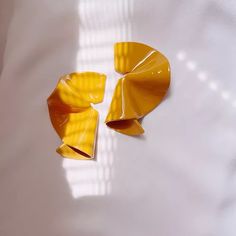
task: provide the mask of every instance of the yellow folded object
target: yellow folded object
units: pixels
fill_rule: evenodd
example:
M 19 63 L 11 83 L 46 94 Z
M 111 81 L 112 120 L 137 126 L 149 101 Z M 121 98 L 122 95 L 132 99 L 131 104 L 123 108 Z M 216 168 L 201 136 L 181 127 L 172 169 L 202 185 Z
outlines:
M 115 44 L 114 51 L 114 58 L 115 70 L 124 76 L 118 80 L 107 116 L 105 123 L 111 128 L 121 133 L 129 135 L 141 135 L 144 131 L 139 121 L 139 119 L 143 117 L 153 110 L 163 99 L 169 87 L 170 81 L 170 66 L 166 57 L 156 50 L 144 44 L 133 42 L 120 42 Z
M 59 81 L 55 89 L 47 100 L 50 118 L 53 126 L 62 141 L 61 146 L 57 148 L 57 152 L 64 157 L 75 159 L 90 159 L 94 157 L 98 120 L 99 116 L 97 111 L 91 106 L 91 103 L 95 104 L 103 102 L 106 78 L 106 75 L 93 72 L 84 72 L 82 73 L 73 73 L 63 76 Z

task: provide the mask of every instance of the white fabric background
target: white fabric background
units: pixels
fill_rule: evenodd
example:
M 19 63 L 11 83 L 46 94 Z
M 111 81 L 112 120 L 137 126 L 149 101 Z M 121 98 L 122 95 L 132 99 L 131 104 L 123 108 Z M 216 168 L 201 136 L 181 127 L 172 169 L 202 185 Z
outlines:
M 236 3 L 232 0 L 225 1 L 217 0 L 109 0 L 50 0 L 1 0 L 0 5 L 0 65 L 1 69 L 0 88 L 0 187 L 1 191 L 0 206 L 0 235 L 9 236 L 65 236 L 116 236 L 120 235 L 139 236 L 235 236 L 236 208 L 236 123 L 236 84 L 235 80 L 236 54 L 235 40 L 236 36 Z M 113 43 L 123 40 L 138 41 L 151 45 L 162 52 L 169 58 L 172 70 L 172 81 L 170 93 L 162 104 L 144 119 L 143 124 L 146 132 L 143 138 L 133 138 L 115 133 L 105 127 L 103 122 L 113 89 L 118 77 L 113 68 Z M 61 159 L 54 150 L 60 142 L 50 123 L 47 111 L 46 100 L 60 76 L 77 70 L 77 71 L 92 70 L 108 74 L 107 89 L 104 103 L 96 107 L 100 112 L 100 121 L 96 161 L 84 162 Z

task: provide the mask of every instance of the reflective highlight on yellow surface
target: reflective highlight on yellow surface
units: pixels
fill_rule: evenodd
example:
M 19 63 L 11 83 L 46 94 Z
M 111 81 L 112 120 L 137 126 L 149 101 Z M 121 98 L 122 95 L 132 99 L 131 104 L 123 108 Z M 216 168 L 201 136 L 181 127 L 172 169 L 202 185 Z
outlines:
M 59 81 L 55 89 L 48 99 L 47 99 L 50 117 L 53 126 L 62 141 L 61 146 L 57 148 L 57 152 L 64 157 L 75 159 L 90 159 L 94 157 L 96 139 L 98 120 L 99 116 L 97 111 L 91 106 L 91 103 L 95 104 L 103 101 L 105 87 L 106 75 L 93 72 L 85 72 L 83 73 L 73 73 L 63 76 Z
M 114 58 L 115 70 L 124 76 L 120 78 L 116 86 L 105 123 L 111 128 L 121 133 L 129 135 L 141 135 L 144 131 L 140 123 L 139 119 L 145 116 L 157 106 L 163 99 L 169 87 L 170 81 L 170 66 L 166 57 L 156 50 L 144 44 L 133 42 L 121 42 L 115 44 L 114 51 Z

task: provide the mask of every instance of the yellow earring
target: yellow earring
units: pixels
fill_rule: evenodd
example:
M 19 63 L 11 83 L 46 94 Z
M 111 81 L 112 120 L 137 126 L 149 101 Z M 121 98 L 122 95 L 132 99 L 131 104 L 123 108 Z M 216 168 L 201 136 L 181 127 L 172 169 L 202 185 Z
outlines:
M 124 76 L 120 79 L 119 79 L 115 89 L 111 103 L 105 122 L 109 127 L 121 133 L 129 135 L 138 135 L 143 134 L 144 130 L 138 120 L 143 117 L 153 110 L 162 100 L 168 90 L 170 82 L 170 66 L 166 57 L 156 50 L 144 44 L 133 42 L 121 42 L 115 44 L 114 51 L 114 56 L 115 70 Z
M 170 81 L 170 66 L 166 57 L 156 50 L 144 44 L 132 42 L 115 43 L 115 54 L 114 59 L 116 71 L 124 76 L 117 83 L 106 120 L 106 125 L 121 133 L 129 135 L 141 135 L 144 131 L 138 120 L 150 112 L 161 102 L 169 87 Z M 62 141 L 61 146 L 57 148 L 57 152 L 64 157 L 75 159 L 90 159 L 94 157 L 98 120 L 99 116 L 97 111 L 90 105 L 102 102 L 104 95 L 106 76 L 95 72 L 84 72 L 82 73 L 73 73 L 63 76 L 59 81 L 55 89 L 47 100 L 48 104 L 50 118 L 53 126 Z
M 53 126 L 62 141 L 61 146 L 57 148 L 57 152 L 64 157 L 75 159 L 90 159 L 94 157 L 95 146 L 98 120 L 98 113 L 91 105 L 91 103 L 95 104 L 103 101 L 106 77 L 105 75 L 93 72 L 85 72 L 83 73 L 73 73 L 63 76 L 59 81 L 55 89 L 47 100 L 48 104 L 50 118 Z

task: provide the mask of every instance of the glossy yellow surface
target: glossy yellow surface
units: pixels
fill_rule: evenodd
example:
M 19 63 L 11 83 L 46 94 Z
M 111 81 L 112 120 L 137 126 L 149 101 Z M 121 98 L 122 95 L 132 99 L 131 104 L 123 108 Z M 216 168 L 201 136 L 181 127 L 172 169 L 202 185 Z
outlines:
M 73 73 L 63 76 L 59 81 L 54 91 L 49 97 L 47 101 L 49 110 L 50 118 L 53 126 L 62 141 L 61 146 L 57 148 L 57 152 L 64 157 L 76 159 L 90 159 L 94 157 L 98 120 L 99 116 L 97 111 L 91 106 L 91 103 L 95 104 L 103 101 L 105 87 L 106 75 L 93 72 L 85 72 L 83 73 Z
M 113 96 L 108 114 L 105 123 L 111 128 L 121 133 L 129 135 L 141 135 L 144 131 L 140 123 L 139 119 L 145 116 L 157 106 L 163 99 L 169 87 L 170 81 L 170 66 L 166 57 L 156 50 L 144 44 L 133 42 L 121 42 L 115 44 L 114 51 L 115 55 L 114 56 L 115 70 L 124 76 L 120 78 L 116 86 Z

